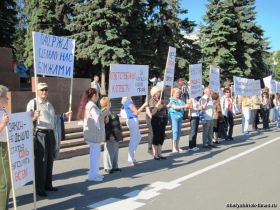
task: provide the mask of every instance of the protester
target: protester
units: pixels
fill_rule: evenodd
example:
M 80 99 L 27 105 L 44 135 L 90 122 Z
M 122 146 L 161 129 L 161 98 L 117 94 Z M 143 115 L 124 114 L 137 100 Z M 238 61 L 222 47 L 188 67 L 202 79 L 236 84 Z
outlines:
M 227 140 L 233 140 L 232 133 L 233 135 L 233 128 L 234 124 L 233 117 L 233 101 L 231 97 L 231 91 L 229 87 L 225 87 L 223 90 L 224 95 L 222 96 L 220 101 L 221 105 L 222 113 L 224 117 L 224 122 L 222 126 L 221 124 L 221 134 L 220 132 L 221 137 Z
M 151 123 L 152 116 L 151 111 L 149 106 L 147 106 L 146 109 L 146 121 L 148 129 L 148 152 L 149 154 L 153 154 L 152 144 L 153 136 L 153 131 Z
M 91 83 L 91 88 L 95 88 L 97 91 L 99 98 L 100 100 L 101 96 L 101 87 L 99 81 L 99 76 L 98 75 L 94 75 L 93 80 Z
M 213 93 L 212 95 L 214 111 L 213 114 L 213 133 L 214 131 L 213 142 L 215 144 L 220 144 L 219 139 L 218 141 L 220 131 L 222 126 L 223 126 L 222 123 L 224 118 L 222 114 L 222 112 L 220 100 L 218 93 L 214 92 Z
M 118 166 L 119 143 L 119 141 L 123 140 L 121 125 L 118 115 L 111 111 L 106 109 L 110 106 L 110 102 L 108 97 L 102 97 L 100 101 L 101 108 L 103 113 L 104 112 L 109 111 L 107 118 L 105 118 L 105 132 L 106 136 L 104 146 L 104 159 L 103 157 L 104 165 L 104 169 L 107 174 L 112 173 L 117 171 L 121 171 L 121 170 Z
M 137 162 L 135 156 L 136 150 L 141 140 L 141 135 L 139 127 L 138 115 L 142 112 L 147 105 L 147 102 L 145 102 L 138 110 L 135 106 L 131 98 L 132 97 L 123 97 L 122 99 L 122 103 L 127 116 L 127 118 L 126 122 L 128 127 L 130 131 L 130 140 L 128 150 L 128 161 L 129 165 L 133 166 L 138 163 Z
M 200 104 L 204 113 L 205 113 L 205 121 L 203 125 L 203 148 L 207 148 L 209 149 L 212 147 L 217 147 L 212 144 L 213 132 L 213 116 L 214 106 L 213 101 L 211 95 L 211 91 L 209 87 L 206 87 L 204 90 L 204 94 L 200 100 Z
M 280 127 L 280 94 L 278 93 L 276 93 L 276 95 L 273 101 L 275 107 L 276 113 L 276 125 L 279 129 Z
M 52 181 L 53 163 L 55 155 L 55 151 L 56 143 L 54 134 L 55 124 L 55 111 L 53 106 L 48 100 L 48 85 L 45 83 L 37 83 L 38 96 L 38 100 L 34 99 L 30 100 L 27 105 L 27 111 L 32 111 L 33 115 L 32 119 L 35 125 L 34 130 L 34 147 L 35 169 L 35 173 L 36 191 L 37 195 L 42 196 L 47 196 L 46 191 L 57 191 L 58 189 L 52 185 Z M 72 112 L 68 112 L 63 115 L 69 118 L 72 114 Z
M 9 121 L 8 115 L 5 109 L 3 108 L 7 106 L 8 99 L 7 96 L 8 88 L 2 85 L 0 85 L 0 209 L 3 210 L 8 210 L 8 204 L 9 196 L 11 188 L 10 169 L 10 163 L 9 159 L 7 142 L 8 138 L 6 135 L 6 129 L 5 129 Z
M 252 121 L 251 119 L 252 123 L 252 131 L 257 131 L 258 129 L 258 113 L 260 109 L 261 102 L 259 96 L 252 96 L 252 108 L 251 113 Z
M 182 152 L 182 151 L 179 147 L 179 141 L 181 136 L 182 122 L 184 110 L 186 111 L 187 106 L 180 98 L 181 90 L 178 88 L 173 88 L 171 92 L 171 97 L 168 106 L 169 107 L 168 112 L 170 116 L 172 128 L 172 152 Z
M 153 133 L 157 134 L 153 136 L 152 146 L 153 148 L 153 155 L 155 160 L 167 159 L 165 158 L 167 157 L 163 157 L 161 153 L 162 151 L 162 147 L 165 137 L 165 130 L 167 123 L 168 119 L 167 114 L 167 108 L 163 101 L 160 98 L 162 88 L 156 86 L 151 89 L 151 94 L 152 98 L 149 101 L 149 106 L 151 110 L 152 117 L 151 122 Z
M 100 144 L 105 141 L 105 117 L 109 114 L 110 106 L 109 102 L 106 108 L 106 111 L 102 112 L 96 104 L 99 98 L 97 90 L 93 88 L 88 88 L 83 94 L 81 98 L 77 117 L 79 120 L 83 120 L 83 130 L 85 142 L 89 144 L 90 150 L 90 167 L 88 175 L 88 181 L 94 181 L 98 182 L 103 180 L 104 177 L 99 174 L 100 159 L 100 155 L 101 151 Z
M 265 88 L 263 91 L 261 101 L 261 106 L 263 121 L 263 129 L 265 130 L 269 129 L 269 113 L 270 105 L 269 92 L 268 88 Z
M 197 137 L 199 122 L 200 118 L 199 117 L 199 112 L 201 111 L 201 107 L 199 101 L 200 97 L 195 97 L 197 98 L 193 98 L 188 101 L 189 114 L 190 118 L 190 128 L 191 126 L 189 137 L 189 149 L 195 152 L 196 151 L 200 150 L 199 149 L 196 144 L 197 144 Z
M 251 112 L 252 102 L 251 97 L 247 96 L 242 96 L 244 97 L 240 97 L 240 101 L 242 109 L 242 131 L 245 135 L 249 135 L 249 125 L 251 116 Z

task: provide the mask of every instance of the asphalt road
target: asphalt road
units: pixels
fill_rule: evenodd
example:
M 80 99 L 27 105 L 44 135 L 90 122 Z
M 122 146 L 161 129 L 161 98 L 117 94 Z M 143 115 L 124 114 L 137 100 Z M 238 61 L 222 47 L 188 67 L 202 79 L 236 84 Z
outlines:
M 181 138 L 181 145 L 184 152 L 176 154 L 171 154 L 171 140 L 166 140 L 163 148 L 164 154 L 168 159 L 159 161 L 153 160 L 151 155 L 147 154 L 147 144 L 139 145 L 136 156 L 140 164 L 134 167 L 129 167 L 127 163 L 127 148 L 120 148 L 119 166 L 124 170 L 109 175 L 105 175 L 104 182 L 86 182 L 89 160 L 88 155 L 56 161 L 54 168 L 54 186 L 59 187 L 59 192 L 49 193 L 48 198 L 38 198 L 37 209 L 48 210 L 81 209 L 116 210 L 151 210 L 171 210 L 209 210 L 232 209 L 276 209 L 280 209 L 280 129 L 274 127 L 269 131 L 252 134 L 244 137 L 241 133 L 241 126 L 234 126 L 235 141 L 224 142 L 217 148 L 209 150 L 201 149 L 197 152 L 192 152 L 188 150 L 187 136 Z M 33 203 L 32 185 L 28 185 L 16 191 L 18 210 L 26 210 L 33 209 Z M 198 137 L 199 146 L 201 147 L 201 133 Z M 12 199 L 10 199 L 10 209 L 12 209 Z

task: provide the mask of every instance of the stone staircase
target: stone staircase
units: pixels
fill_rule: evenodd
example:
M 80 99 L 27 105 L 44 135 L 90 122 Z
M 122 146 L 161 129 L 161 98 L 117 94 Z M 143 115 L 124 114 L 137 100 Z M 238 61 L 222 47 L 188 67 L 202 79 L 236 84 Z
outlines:
M 66 131 L 66 139 L 61 141 L 61 147 L 60 152 L 59 159 L 71 158 L 76 156 L 88 154 L 89 153 L 89 149 L 88 145 L 84 142 L 82 130 L 82 126 L 76 121 L 69 123 L 65 123 Z M 148 128 L 145 119 L 145 113 L 141 113 L 139 120 L 140 130 L 142 137 L 141 144 L 147 143 L 148 132 Z M 122 118 L 121 120 L 124 140 L 120 143 L 120 147 L 127 147 L 129 142 L 130 133 L 128 128 L 125 122 Z M 183 122 L 182 132 L 182 136 L 188 135 L 190 131 L 190 124 L 188 119 Z M 171 138 L 172 133 L 170 124 L 168 124 L 166 128 L 166 139 Z M 234 120 L 235 124 L 241 124 L 241 115 L 237 115 Z M 203 127 L 199 124 L 199 131 L 200 133 Z M 102 149 L 103 151 L 103 144 Z

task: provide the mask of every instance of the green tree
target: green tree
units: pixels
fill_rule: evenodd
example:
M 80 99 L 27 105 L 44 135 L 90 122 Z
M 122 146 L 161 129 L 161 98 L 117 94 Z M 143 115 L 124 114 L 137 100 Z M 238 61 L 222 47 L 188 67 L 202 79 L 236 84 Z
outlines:
M 0 3 L 0 32 L 1 30 L 0 37 L 0 46 L 3 47 L 12 47 L 15 36 L 17 21 L 16 1 L 14 0 L 1 0 Z
M 24 54 L 25 60 L 25 65 L 30 68 L 33 64 L 33 46 L 32 31 L 40 32 L 59 36 L 63 34 L 64 30 L 64 28 L 61 24 L 57 18 L 56 11 L 56 0 L 29 0 L 25 3 L 28 19 L 28 26 L 27 33 L 25 39 L 25 50 Z
M 273 56 L 273 61 L 272 63 L 275 74 L 275 76 L 276 80 L 280 81 L 280 51 L 276 51 Z
M 268 44 L 267 40 L 263 38 L 263 31 L 260 26 L 257 25 L 256 21 L 255 0 L 235 0 L 233 2 L 234 10 L 236 14 L 238 24 L 237 27 L 238 32 L 237 41 L 238 43 L 236 51 L 235 56 L 238 62 L 238 66 L 243 70 L 245 76 L 257 79 L 265 76 L 265 72 L 267 72 L 268 66 L 266 62 L 267 51 L 268 49 Z M 232 4 L 232 2 L 229 3 Z
M 221 68 L 221 79 L 224 80 L 227 78 L 230 78 L 234 75 L 244 76 L 241 68 L 237 65 L 238 63 L 235 54 L 237 47 L 236 37 L 238 32 L 237 28 L 236 15 L 234 11 L 233 5 L 228 4 L 228 1 L 218 0 L 209 0 L 207 6 L 207 11 L 204 17 L 205 25 L 201 26 L 200 42 L 203 55 L 204 73 L 204 79 L 208 81 L 209 73 L 209 65 L 213 64 Z
M 207 11 L 204 19 L 206 23 L 201 29 L 201 37 L 200 41 L 203 54 L 203 60 L 206 67 L 205 71 L 207 80 L 209 69 L 209 64 L 213 64 L 219 66 L 222 70 L 222 79 L 228 78 L 232 79 L 233 75 L 255 78 L 260 78 L 264 76 L 267 71 L 268 66 L 266 60 L 268 45 L 267 41 L 263 37 L 263 31 L 256 23 L 255 0 L 209 0 L 207 6 Z
M 195 25 L 194 21 L 190 21 L 186 18 L 180 20 L 179 16 L 183 16 L 187 14 L 187 10 L 182 9 L 178 0 L 164 0 L 160 1 L 156 0 L 148 0 L 148 13 L 146 22 L 147 26 L 147 33 L 149 37 L 149 41 L 147 49 L 151 49 L 149 54 L 151 55 L 149 62 L 151 70 L 162 74 L 165 68 L 166 59 L 168 51 L 168 47 L 171 46 L 177 48 L 176 63 L 176 72 L 177 76 L 181 76 L 185 77 L 187 72 L 188 66 L 191 63 L 195 63 L 199 60 L 200 56 L 199 50 L 199 46 L 189 39 L 183 36 L 184 34 L 193 32 Z
M 76 41 L 76 60 L 83 60 L 91 64 L 96 68 L 101 69 L 102 74 L 101 81 L 103 93 L 105 89 L 105 77 L 108 72 L 110 63 L 133 63 L 134 59 L 131 53 L 130 42 L 125 38 L 124 33 L 128 23 L 125 17 L 126 7 L 126 2 L 117 0 L 114 1 L 110 0 L 99 1 L 101 0 L 92 0 L 90 1 L 83 1 L 75 5 L 75 15 L 67 28 L 71 32 L 72 36 Z

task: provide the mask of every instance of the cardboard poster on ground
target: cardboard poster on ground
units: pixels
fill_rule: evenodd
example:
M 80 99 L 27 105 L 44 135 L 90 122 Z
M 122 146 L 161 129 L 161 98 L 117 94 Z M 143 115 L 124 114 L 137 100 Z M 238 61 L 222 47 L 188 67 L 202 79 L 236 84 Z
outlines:
M 193 64 L 189 66 L 189 70 L 190 86 L 190 94 L 191 98 L 195 98 L 201 96 L 202 96 L 202 64 Z
M 235 95 L 244 96 L 253 96 L 260 95 L 261 91 L 260 80 L 256 80 L 252 79 L 237 77 L 235 75 L 234 80 L 234 93 Z
M 164 77 L 164 85 L 167 86 L 171 86 L 172 88 L 174 81 L 175 64 L 176 63 L 175 58 L 176 60 L 176 48 L 172 47 L 169 47 L 168 55 L 167 59 L 165 72 Z
M 212 65 L 210 65 L 210 79 L 209 86 L 213 91 L 218 92 L 219 92 L 220 88 L 220 75 L 219 68 L 216 67 Z
M 147 95 L 148 93 L 148 81 L 149 69 L 148 65 L 141 65 L 121 64 L 111 64 L 110 68 L 109 85 L 109 97 L 112 98 L 118 98 L 126 96 L 136 96 Z
M 74 59 L 75 49 L 75 40 L 63 37 L 60 37 L 42 33 L 38 32 L 33 32 L 33 48 L 35 68 L 36 74 L 41 75 L 60 77 L 69 78 L 73 78 Z
M 34 162 L 33 151 L 33 125 L 30 112 L 24 112 L 20 113 L 11 114 L 9 117 L 8 130 L 10 142 L 11 166 L 12 164 L 12 175 L 14 182 L 14 187 L 15 189 L 19 188 L 23 186 L 27 183 L 33 180 L 33 166 Z

